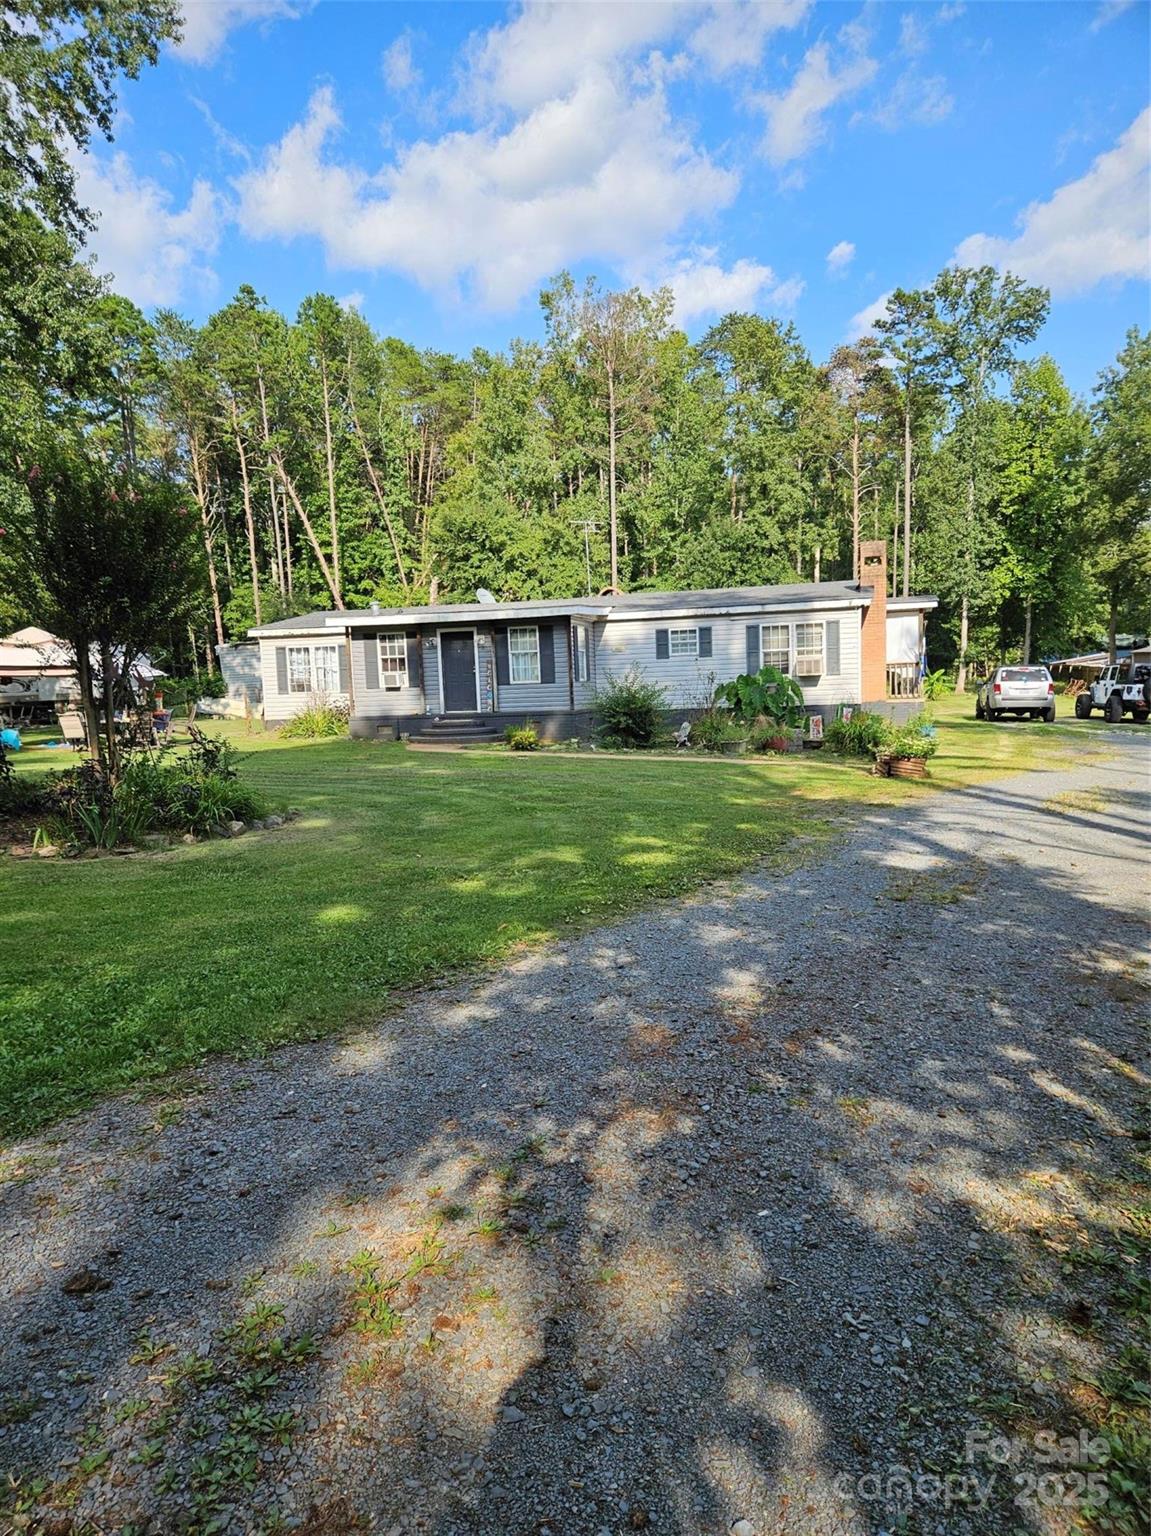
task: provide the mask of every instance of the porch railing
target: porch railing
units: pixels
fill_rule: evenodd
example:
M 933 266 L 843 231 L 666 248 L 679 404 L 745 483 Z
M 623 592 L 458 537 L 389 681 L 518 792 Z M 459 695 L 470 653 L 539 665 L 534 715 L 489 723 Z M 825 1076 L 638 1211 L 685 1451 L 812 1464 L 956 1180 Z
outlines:
M 887 662 L 887 694 L 890 699 L 917 698 L 921 696 L 920 664 L 916 661 Z

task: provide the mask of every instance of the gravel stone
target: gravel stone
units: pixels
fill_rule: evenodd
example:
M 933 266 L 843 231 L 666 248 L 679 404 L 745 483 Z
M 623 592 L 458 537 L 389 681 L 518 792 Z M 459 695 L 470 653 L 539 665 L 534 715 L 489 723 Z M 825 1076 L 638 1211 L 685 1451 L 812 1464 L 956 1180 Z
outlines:
M 984 1424 L 972 1402 L 1031 1391 L 1041 1419 L 1058 1387 L 1047 1368 L 1092 1370 L 1088 1344 L 1066 1326 L 1076 1302 L 1040 1239 L 1051 1224 L 1072 1219 L 1088 1234 L 1099 1214 L 1086 1177 L 1106 1179 L 1129 1149 L 1146 989 L 1130 963 L 1144 941 L 1146 749 L 1125 737 L 1062 767 L 845 817 L 840 843 L 788 872 L 774 867 L 421 992 L 369 1029 L 243 1061 L 211 1061 L 152 1100 L 124 1096 L 4 1152 L 0 1165 L 1 1471 L 49 1484 L 29 1515 L 33 1528 L 181 1533 L 217 1518 L 229 1536 L 280 1526 L 319 1536 L 371 1531 L 417 1536 L 601 1535 L 643 1528 L 673 1536 L 856 1536 L 904 1527 L 964 1536 L 1007 1536 L 1019 1514 L 1009 1502 L 900 1511 L 866 1497 L 863 1475 L 961 1465 L 965 1429 Z M 227 1464 L 245 1433 L 254 1440 L 251 1488 Z M 1057 797 L 1098 789 L 1101 811 L 1069 810 Z M 265 1341 L 278 1339 L 273 1371 L 261 1385 Z

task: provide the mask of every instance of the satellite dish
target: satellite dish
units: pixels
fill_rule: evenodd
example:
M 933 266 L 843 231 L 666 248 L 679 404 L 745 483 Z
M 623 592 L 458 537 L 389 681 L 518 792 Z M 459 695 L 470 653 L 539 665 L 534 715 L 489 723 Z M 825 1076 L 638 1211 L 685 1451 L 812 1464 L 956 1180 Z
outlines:
M 482 604 L 493 604 L 497 601 L 494 596 L 488 589 L 481 588 L 476 591 L 477 601 Z

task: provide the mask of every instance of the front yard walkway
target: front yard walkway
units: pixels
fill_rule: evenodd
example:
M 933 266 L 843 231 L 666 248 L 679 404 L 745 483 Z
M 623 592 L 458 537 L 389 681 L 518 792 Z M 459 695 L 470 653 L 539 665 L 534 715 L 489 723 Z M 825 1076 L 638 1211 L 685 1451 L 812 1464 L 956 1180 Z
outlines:
M 379 1027 L 349 1041 L 288 1047 L 259 1063 L 211 1064 L 178 1099 L 113 1102 L 9 1153 L 0 1201 L 0 1420 L 17 1521 L 51 1515 L 44 1532 L 368 1531 L 575 1536 L 645 1530 L 688 1536 L 1069 1530 L 1076 1510 L 1023 1499 L 1051 1464 L 965 1459 L 965 1434 L 1110 1429 L 1122 1457 L 1135 1431 L 1120 1402 L 1132 1284 L 1136 1096 L 1146 976 L 1137 966 L 1148 861 L 1141 744 L 1116 744 L 1114 755 L 1075 771 L 1023 775 L 894 809 L 873 809 L 834 857 L 786 875 L 764 874 L 528 955 L 489 977 L 422 993 Z M 901 1467 L 911 1479 L 911 1502 L 895 1503 Z

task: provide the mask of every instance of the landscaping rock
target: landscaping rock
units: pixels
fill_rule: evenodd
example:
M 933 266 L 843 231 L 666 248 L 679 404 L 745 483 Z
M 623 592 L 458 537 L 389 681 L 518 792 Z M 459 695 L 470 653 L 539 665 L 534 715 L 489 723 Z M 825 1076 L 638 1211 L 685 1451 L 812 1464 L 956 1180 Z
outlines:
M 241 820 L 232 820 L 227 824 L 230 835 L 234 837 L 242 835 L 247 830 L 245 822 Z
M 36 857 L 45 859 L 58 857 L 60 853 L 59 846 L 48 844 L 41 844 L 35 848 Z

